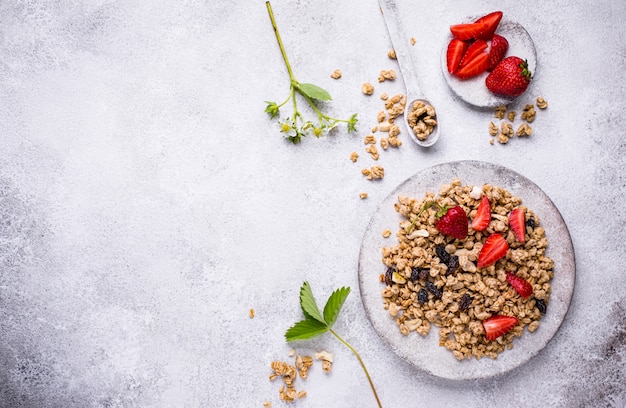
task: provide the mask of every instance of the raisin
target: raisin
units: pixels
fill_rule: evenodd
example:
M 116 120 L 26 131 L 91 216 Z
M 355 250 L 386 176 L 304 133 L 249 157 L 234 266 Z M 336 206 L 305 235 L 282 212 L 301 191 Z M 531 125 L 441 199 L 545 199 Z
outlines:
M 460 265 L 458 256 L 454 255 L 451 255 L 447 264 L 448 269 L 445 276 L 455 273 L 458 269 Z
M 533 217 L 531 217 L 525 222 L 526 226 L 531 228 L 532 229 L 536 228 L 535 227 L 535 221 Z
M 442 263 L 447 265 L 449 261 L 450 257 L 450 256 L 443 245 L 439 245 L 437 246 L 436 247 L 436 253 Z
M 385 275 L 385 281 L 386 285 L 391 286 L 393 285 L 392 277 L 393 273 L 396 270 L 393 268 L 389 267 L 386 272 Z
M 426 284 L 426 288 L 433 294 L 436 299 L 440 299 L 441 298 L 443 293 L 442 292 L 435 284 L 429 281 L 427 281 Z
M 422 304 L 426 303 L 428 300 L 428 292 L 423 288 L 422 288 L 418 291 L 417 298 L 419 303 Z
M 540 299 L 535 299 L 536 303 L 536 306 L 541 313 L 544 314 L 546 313 L 547 307 L 547 306 L 544 300 Z
M 425 279 L 429 276 L 430 270 L 421 268 L 414 267 L 412 268 L 411 279 L 413 281 L 419 280 L 423 280 Z
M 467 293 L 465 293 L 462 297 L 460 301 L 459 308 L 459 310 L 463 311 L 468 309 L 471 304 L 473 300 L 473 298 Z

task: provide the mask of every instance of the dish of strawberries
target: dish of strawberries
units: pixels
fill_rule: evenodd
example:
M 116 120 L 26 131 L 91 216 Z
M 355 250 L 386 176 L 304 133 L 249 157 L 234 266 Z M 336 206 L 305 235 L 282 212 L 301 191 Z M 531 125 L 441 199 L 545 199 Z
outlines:
M 519 174 L 501 166 L 477 161 L 460 161 L 437 165 L 416 174 L 397 187 L 378 207 L 364 235 L 359 258 L 359 282 L 362 300 L 369 319 L 378 333 L 398 355 L 417 367 L 436 376 L 452 379 L 472 379 L 489 377 L 503 373 L 526 362 L 542 349 L 556 333 L 569 307 L 575 279 L 575 263 L 571 239 L 559 211 L 539 187 Z M 384 230 L 395 231 L 385 239 Z
M 442 69 L 447 82 L 453 92 L 462 100 L 476 107 L 493 107 L 509 103 L 527 91 L 531 85 L 537 65 L 536 51 L 532 39 L 526 30 L 518 23 L 507 18 L 502 11 L 495 11 L 478 17 L 471 17 L 462 22 L 450 25 L 450 36 L 446 39 L 442 52 Z

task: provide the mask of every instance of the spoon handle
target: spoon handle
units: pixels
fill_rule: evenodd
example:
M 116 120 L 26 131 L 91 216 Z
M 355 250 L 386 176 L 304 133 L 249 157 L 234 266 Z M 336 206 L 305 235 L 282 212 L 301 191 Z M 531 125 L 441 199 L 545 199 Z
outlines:
M 379 4 L 383 15 L 392 44 L 396 54 L 397 60 L 405 85 L 407 94 L 409 98 L 423 98 L 418 83 L 416 74 L 409 51 L 409 39 L 406 34 L 401 23 L 395 2 L 394 0 L 379 0 Z

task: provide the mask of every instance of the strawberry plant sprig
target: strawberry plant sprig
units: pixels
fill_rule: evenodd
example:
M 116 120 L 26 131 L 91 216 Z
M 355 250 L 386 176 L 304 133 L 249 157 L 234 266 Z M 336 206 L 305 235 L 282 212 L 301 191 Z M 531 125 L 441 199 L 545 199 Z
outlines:
M 356 131 L 357 114 L 353 114 L 349 119 L 341 119 L 329 116 L 321 111 L 317 106 L 315 101 L 328 101 L 332 99 L 331 95 L 324 89 L 316 85 L 308 83 L 300 83 L 295 77 L 279 33 L 270 2 L 267 0 L 266 4 L 272 26 L 290 78 L 290 88 L 288 97 L 281 103 L 266 101 L 267 105 L 265 111 L 269 114 L 271 119 L 278 117 L 280 112 L 280 108 L 287 104 L 291 100 L 293 104 L 293 114 L 286 119 L 279 122 L 280 130 L 292 143 L 296 144 L 300 142 L 303 137 L 310 133 L 318 137 L 334 128 L 341 123 L 346 123 L 348 132 Z M 300 94 L 305 100 L 317 116 L 317 122 L 306 120 L 298 108 L 297 103 L 296 94 Z
M 340 311 L 350 291 L 350 287 L 343 287 L 336 290 L 331 294 L 324 307 L 322 312 L 317 305 L 309 283 L 305 281 L 300 290 L 300 305 L 305 319 L 298 322 L 288 329 L 285 335 L 287 342 L 309 339 L 319 336 L 327 332 L 331 333 L 355 355 L 364 371 L 379 407 L 382 408 L 382 406 L 371 378 L 362 359 L 356 350 L 346 341 L 335 332 L 332 328 L 338 317 Z

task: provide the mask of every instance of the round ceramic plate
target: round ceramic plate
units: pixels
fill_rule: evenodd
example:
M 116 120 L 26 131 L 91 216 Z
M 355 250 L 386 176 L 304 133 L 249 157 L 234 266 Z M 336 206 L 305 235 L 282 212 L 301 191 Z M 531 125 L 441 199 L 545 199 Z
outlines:
M 453 37 L 450 33 L 445 42 L 442 51 L 441 63 L 445 79 L 454 94 L 467 103 L 477 107 L 488 108 L 509 104 L 517 98 L 509 98 L 496 95 L 487 89 L 485 82 L 488 72 L 466 80 L 461 80 L 454 76 L 450 75 L 447 69 L 447 61 L 446 57 L 448 44 Z M 523 59 L 527 60 L 529 68 L 534 77 L 537 66 L 537 59 L 536 50 L 532 39 L 523 26 L 516 22 L 509 20 L 503 18 L 500 23 L 495 33 L 502 36 L 509 42 L 509 48 L 506 56 L 517 56 Z M 475 21 L 478 17 L 467 19 L 467 22 Z
M 393 351 L 412 365 L 435 376 L 448 379 L 463 380 L 486 378 L 502 374 L 527 362 L 548 344 L 559 328 L 567 312 L 573 292 L 575 279 L 575 262 L 572 242 L 567 228 L 558 210 L 546 194 L 534 183 L 516 172 L 497 165 L 475 161 L 460 161 L 441 164 L 426 169 L 414 175 L 395 188 L 389 196 L 384 199 L 375 212 L 365 232 L 359 256 L 359 282 L 362 301 L 367 315 L 379 336 L 385 340 Z M 385 286 L 379 280 L 379 275 L 385 272 L 387 268 L 382 262 L 381 248 L 398 244 L 394 234 L 385 240 L 381 233 L 386 229 L 396 232 L 404 218 L 395 211 L 394 206 L 400 194 L 420 199 L 428 192 L 438 193 L 440 185 L 450 183 L 455 176 L 459 178 L 463 185 L 482 185 L 487 183 L 502 187 L 521 199 L 523 204 L 536 213 L 549 241 L 547 256 L 553 259 L 554 265 L 551 295 L 546 314 L 541 318 L 538 330 L 533 333 L 526 331 L 513 341 L 514 347 L 501 353 L 497 359 L 486 358 L 458 361 L 449 350 L 439 345 L 439 334 L 436 326 L 432 326 L 428 335 L 424 337 L 415 332 L 403 337 L 394 320 L 383 307 L 382 292 Z

